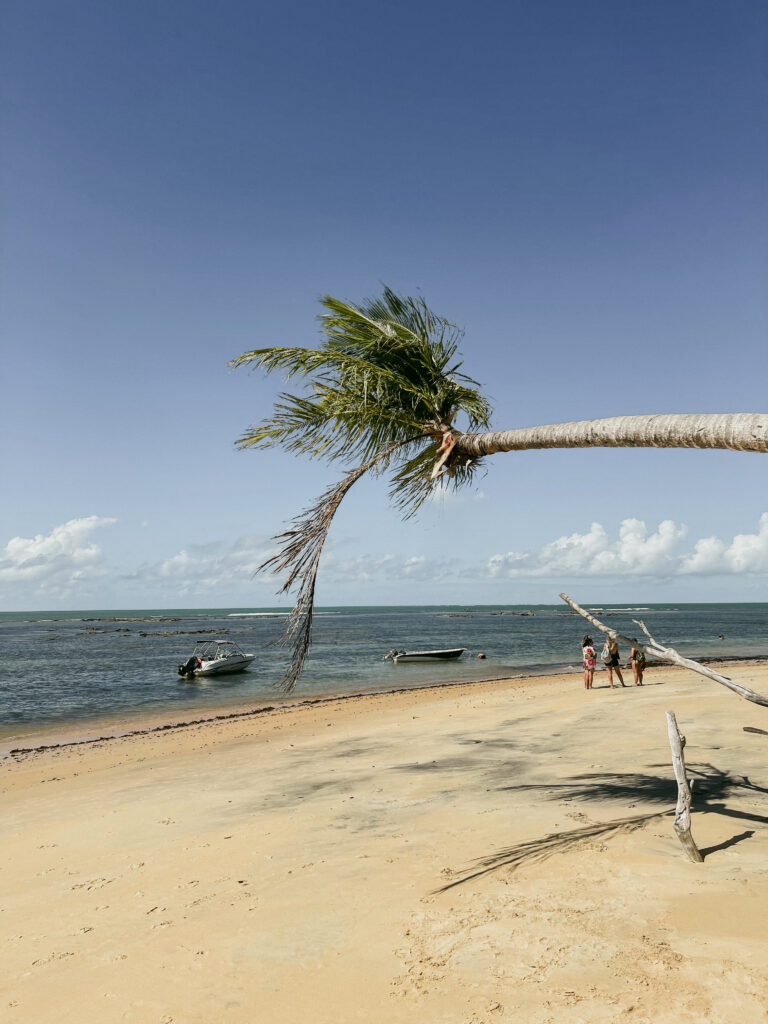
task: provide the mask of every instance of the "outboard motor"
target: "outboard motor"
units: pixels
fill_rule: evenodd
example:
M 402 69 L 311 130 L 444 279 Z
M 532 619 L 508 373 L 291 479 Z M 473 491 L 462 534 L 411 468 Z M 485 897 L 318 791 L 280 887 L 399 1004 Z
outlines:
M 194 673 L 201 663 L 199 659 L 195 656 L 191 656 L 185 663 L 178 665 L 178 674 L 185 678 L 193 678 Z

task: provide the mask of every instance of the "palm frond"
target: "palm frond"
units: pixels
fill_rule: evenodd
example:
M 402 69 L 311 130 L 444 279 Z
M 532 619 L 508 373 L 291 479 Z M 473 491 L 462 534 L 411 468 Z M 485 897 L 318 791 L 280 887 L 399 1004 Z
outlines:
M 230 366 L 282 372 L 286 379 L 302 379 L 302 393 L 280 393 L 270 416 L 246 430 L 236 443 L 241 448 L 279 447 L 287 452 L 343 462 L 355 467 L 293 523 L 293 528 L 279 536 L 280 552 L 259 568 L 286 572 L 282 591 L 298 587 L 296 604 L 279 643 L 293 644 L 291 663 L 283 682 L 289 691 L 295 684 L 309 649 L 317 573 L 323 544 L 335 512 L 352 485 L 369 470 L 391 470 L 390 498 L 405 517 L 412 516 L 437 486 L 462 487 L 471 480 L 479 462 L 453 450 L 446 459 L 440 484 L 429 475 L 444 438 L 459 428 L 472 431 L 488 428 L 491 410 L 476 381 L 464 374 L 456 352 L 464 332 L 456 325 L 432 312 L 423 300 L 399 296 L 387 287 L 380 296 L 357 305 L 325 295 L 319 320 L 324 337 L 320 347 L 264 347 L 247 352 L 231 361 Z
M 231 367 L 252 366 L 270 373 L 280 369 L 288 379 L 298 376 L 307 379 L 305 395 L 282 394 L 270 418 L 249 429 L 237 442 L 240 447 L 284 446 L 287 450 L 312 454 L 313 446 L 301 437 L 308 430 L 326 430 L 334 435 L 334 445 L 321 447 L 323 457 L 369 458 L 382 443 L 390 442 L 419 427 L 436 437 L 463 413 L 468 431 L 487 427 L 491 410 L 474 380 L 459 371 L 460 363 L 451 364 L 462 332 L 454 325 L 430 312 L 422 300 L 403 299 L 386 288 L 383 297 L 357 306 L 326 296 L 322 301 L 328 312 L 319 317 L 326 340 L 320 348 L 278 347 L 254 349 L 231 361 Z
M 283 394 L 275 405 L 272 419 L 252 428 L 237 441 L 238 446 L 264 448 L 277 445 L 289 452 L 325 458 L 331 461 L 341 458 L 347 462 L 365 460 L 371 457 L 384 446 L 402 437 L 405 432 L 413 433 L 421 430 L 421 424 L 405 412 L 385 414 L 383 408 L 376 406 L 361 409 L 360 396 L 352 393 L 331 394 L 328 388 L 322 400 Z
M 476 473 L 482 469 L 482 460 L 476 459 L 471 461 L 458 454 L 448 460 L 446 472 L 434 479 L 430 472 L 437 456 L 438 447 L 434 442 L 427 446 L 423 446 L 411 457 L 398 460 L 398 467 L 393 468 L 389 493 L 390 499 L 395 507 L 400 511 L 404 519 L 408 519 L 415 515 L 426 500 L 440 489 L 453 491 L 463 489 L 473 483 Z
M 317 574 L 324 544 L 334 516 L 344 498 L 352 486 L 367 472 L 373 469 L 383 471 L 398 445 L 393 445 L 381 452 L 377 456 L 346 474 L 341 481 L 327 490 L 313 506 L 292 521 L 294 528 L 279 535 L 274 539 L 281 543 L 281 549 L 259 566 L 258 571 L 285 572 L 286 576 L 279 592 L 283 593 L 291 589 L 298 583 L 297 597 L 284 632 L 273 643 L 283 646 L 292 645 L 290 661 L 282 680 L 284 692 L 291 692 L 299 677 L 310 648 Z

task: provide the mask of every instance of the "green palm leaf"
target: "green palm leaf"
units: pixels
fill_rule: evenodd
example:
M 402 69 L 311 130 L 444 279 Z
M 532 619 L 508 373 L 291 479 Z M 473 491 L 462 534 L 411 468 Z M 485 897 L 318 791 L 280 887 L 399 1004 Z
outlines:
M 287 379 L 304 378 L 302 393 L 281 393 L 269 417 L 247 430 L 237 443 L 240 448 L 279 447 L 288 452 L 335 461 L 354 467 L 308 511 L 294 521 L 294 528 L 276 538 L 282 544 L 279 553 L 259 568 L 286 572 L 283 590 L 297 588 L 297 603 L 280 642 L 293 644 L 291 663 L 283 682 L 288 691 L 295 683 L 309 649 L 316 577 L 322 548 L 337 507 L 355 481 L 367 472 L 390 472 L 390 498 L 405 517 L 413 515 L 439 483 L 430 474 L 444 438 L 459 429 L 474 431 L 488 427 L 491 409 L 475 381 L 460 372 L 461 362 L 455 360 L 462 331 L 453 323 L 433 313 L 422 300 L 402 297 L 385 287 L 382 296 L 356 305 L 327 296 L 321 300 L 326 311 L 319 318 L 324 338 L 319 348 L 274 347 L 251 350 L 231 362 L 230 366 L 283 372 Z M 445 462 L 447 486 L 458 487 L 470 482 L 480 463 L 456 451 Z

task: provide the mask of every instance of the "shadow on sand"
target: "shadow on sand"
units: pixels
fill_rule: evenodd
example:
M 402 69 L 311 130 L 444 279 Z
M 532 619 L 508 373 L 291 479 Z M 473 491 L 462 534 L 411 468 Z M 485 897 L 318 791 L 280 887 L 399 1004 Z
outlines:
M 598 801 L 613 800 L 626 804 L 639 802 L 664 805 L 663 809 L 584 826 L 504 848 L 479 859 L 459 877 L 434 891 L 440 893 L 505 867 L 514 869 L 522 864 L 539 862 L 588 842 L 608 839 L 643 827 L 652 821 L 674 813 L 676 797 L 676 783 L 667 776 L 637 773 L 595 773 L 576 776 L 572 782 L 560 784 L 505 786 L 500 791 L 540 791 L 550 797 L 574 801 Z M 768 824 L 768 816 L 752 814 L 727 807 L 724 801 L 728 797 L 745 791 L 768 794 L 768 789 L 755 784 L 746 776 L 727 773 L 710 764 L 693 764 L 688 766 L 689 774 L 693 777 L 694 811 L 696 815 L 712 813 L 744 821 Z M 754 835 L 754 830 L 747 830 L 713 847 L 699 851 L 705 856 L 726 849 Z

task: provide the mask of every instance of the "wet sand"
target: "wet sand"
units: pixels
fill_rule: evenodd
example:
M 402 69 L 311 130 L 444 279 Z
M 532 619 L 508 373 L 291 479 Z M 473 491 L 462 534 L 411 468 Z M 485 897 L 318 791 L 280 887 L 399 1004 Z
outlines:
M 604 673 L 589 694 L 575 674 L 342 699 L 17 755 L 2 762 L 2 971 L 0 1006 L 7 1021 L 273 1024 L 565 1022 L 764 1022 L 768 996 L 768 734 L 768 712 L 683 669 L 653 668 L 643 688 L 607 690 Z M 664 712 L 675 710 L 695 783 L 693 834 L 706 859 L 699 865 L 687 862 L 671 827 L 675 794 Z M 768 667 L 729 664 L 727 675 L 768 694 Z

